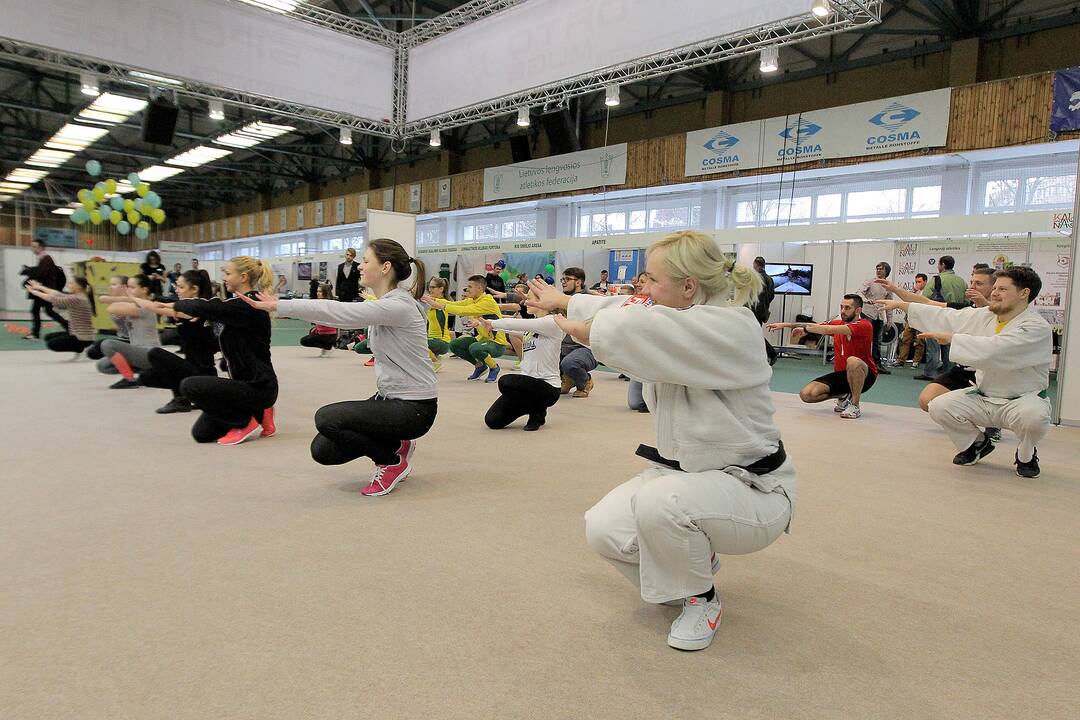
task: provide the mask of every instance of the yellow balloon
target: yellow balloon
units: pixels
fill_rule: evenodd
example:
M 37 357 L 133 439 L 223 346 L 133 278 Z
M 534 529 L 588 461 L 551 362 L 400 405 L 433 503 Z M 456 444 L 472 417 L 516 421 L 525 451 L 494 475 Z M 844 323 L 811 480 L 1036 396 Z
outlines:
M 103 187 L 95 187 L 92 193 L 93 198 L 98 202 L 104 201 L 105 197 L 105 191 Z
M 149 230 L 150 227 L 148 222 L 144 221 L 142 221 L 137 224 L 137 228 L 140 228 L 145 230 Z
M 105 180 L 106 192 L 109 194 L 115 194 L 117 189 L 117 183 L 115 179 L 110 179 Z
M 146 183 L 139 183 L 136 189 L 137 195 L 140 197 L 145 197 L 150 190 L 150 186 Z
M 123 203 L 123 208 L 126 213 L 131 213 L 134 209 L 134 204 L 133 200 L 129 199 L 125 199 Z
M 85 189 L 80 189 L 77 194 L 78 200 L 82 203 L 88 202 L 92 200 L 92 196 L 89 190 Z
M 93 225 L 100 225 L 102 221 L 102 216 L 98 210 L 94 210 L 90 212 L 90 219 Z
M 141 217 L 140 213 L 133 210 L 127 213 L 127 218 L 128 222 L 132 225 L 136 225 L 139 221 Z
M 123 219 L 123 215 L 117 210 L 112 210 L 109 216 L 110 221 L 112 225 L 116 225 Z
M 161 209 L 156 209 L 152 211 L 151 216 L 154 222 L 159 225 L 163 223 L 166 217 L 165 211 Z

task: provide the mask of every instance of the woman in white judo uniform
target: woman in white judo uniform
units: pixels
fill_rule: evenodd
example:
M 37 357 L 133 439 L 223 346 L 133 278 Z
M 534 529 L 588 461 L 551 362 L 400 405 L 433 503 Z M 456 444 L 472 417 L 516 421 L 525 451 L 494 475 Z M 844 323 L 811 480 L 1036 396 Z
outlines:
M 762 282 L 758 274 L 725 258 L 709 236 L 690 231 L 671 234 L 648 248 L 645 290 L 655 305 L 627 304 L 627 297 L 565 296 L 541 283 L 531 283 L 540 308 L 569 311 L 559 322 L 563 329 L 590 347 L 600 362 L 643 382 L 643 397 L 653 415 L 658 447 L 639 446 L 637 453 L 651 462 L 648 469 L 610 492 L 584 515 L 588 543 L 638 587 L 645 602 L 682 605 L 682 611 L 672 624 L 667 641 L 672 648 L 696 651 L 708 647 L 720 622 L 721 602 L 714 586 L 718 555 L 751 553 L 767 547 L 789 528 L 796 496 L 795 471 L 781 444 L 768 385 L 771 376 L 760 326 L 749 307 L 756 301 Z

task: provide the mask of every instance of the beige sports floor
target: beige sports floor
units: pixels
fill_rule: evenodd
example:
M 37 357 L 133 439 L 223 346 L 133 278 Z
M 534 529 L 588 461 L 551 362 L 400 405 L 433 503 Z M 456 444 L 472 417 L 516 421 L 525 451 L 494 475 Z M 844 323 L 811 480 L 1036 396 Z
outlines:
M 803 407 L 794 395 L 775 395 L 784 440 L 800 471 L 800 501 L 792 533 L 756 556 L 726 557 L 719 577 L 726 616 L 711 649 L 683 654 L 664 644 L 675 609 L 644 605 L 624 579 L 588 551 L 580 517 L 589 504 L 642 467 L 632 449 L 652 438 L 650 417 L 625 410 L 625 383 L 601 373 L 592 398 L 560 401 L 539 433 L 483 428 L 482 415 L 497 389 L 463 382 L 467 366 L 451 360 L 441 374 L 440 418 L 415 455 L 415 474 L 387 498 L 365 499 L 357 493 L 371 465 L 322 468 L 308 459 L 313 413 L 323 403 L 371 394 L 374 375 L 350 352 L 318 360 L 311 349 L 274 348 L 282 386 L 278 436 L 232 448 L 196 446 L 187 434 L 193 415 L 156 416 L 167 393 L 147 389 L 111 391 L 89 362 L 71 363 L 45 352 L 0 353 L 2 478 L 0 482 L 0 719 L 584 718 L 1075 718 L 1080 697 L 1080 470 L 1080 431 L 1055 428 L 1040 448 L 1044 471 L 1038 480 L 1022 480 L 1012 473 L 1012 435 L 990 458 L 974 468 L 953 468 L 947 441 L 918 410 L 867 404 L 859 422 L 840 421 L 826 406 Z

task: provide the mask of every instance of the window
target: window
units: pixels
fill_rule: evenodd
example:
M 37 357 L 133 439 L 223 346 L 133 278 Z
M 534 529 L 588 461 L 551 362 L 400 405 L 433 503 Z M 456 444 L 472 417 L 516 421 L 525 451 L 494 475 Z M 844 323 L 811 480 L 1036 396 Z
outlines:
M 661 208 L 649 210 L 649 230 L 655 230 L 672 229 L 685 228 L 689 226 L 689 208 L 685 206 L 681 207 Z
M 224 259 L 224 251 L 220 246 L 215 248 L 207 248 L 200 251 L 200 259 L 209 261 L 216 260 L 220 260 Z
M 296 240 L 277 244 L 275 255 L 279 256 L 302 255 L 306 254 L 307 250 L 307 240 Z
M 1019 183 L 1018 179 L 989 180 L 985 185 L 984 196 L 984 207 L 989 212 L 1004 209 L 1011 209 L 1016 205 Z
M 583 207 L 579 211 L 577 229 L 579 237 L 593 236 L 609 234 L 621 234 L 698 227 L 701 221 L 701 205 L 695 198 L 679 199 L 665 198 L 658 202 L 642 200 L 637 206 L 605 207 L 601 204 Z M 646 201 L 651 207 L 645 209 Z
M 441 224 L 435 223 L 431 223 L 422 225 L 418 224 L 416 230 L 416 241 L 418 247 L 425 246 L 441 245 L 442 229 Z
M 462 242 L 467 243 L 475 243 L 494 242 L 507 240 L 530 239 L 536 237 L 536 217 L 531 215 L 527 217 L 499 219 L 486 222 L 475 222 L 462 225 Z
M 329 252 L 338 251 L 342 251 L 344 248 L 344 238 L 331 238 L 323 241 L 323 251 Z
M 248 256 L 256 258 L 260 257 L 261 254 L 259 245 L 254 244 L 252 245 L 246 245 L 238 246 L 235 250 L 235 255 L 240 256 Z
M 1075 192 L 1075 176 L 1050 176 L 1046 177 L 1031 177 L 1026 179 L 1024 201 L 1025 205 L 1044 206 L 1071 207 L 1073 203 Z
M 931 214 L 935 215 L 940 212 L 941 204 L 941 185 L 927 186 L 915 187 L 912 192 L 912 204 L 911 211 L 913 215 L 924 215 Z
M 904 215 L 906 208 L 907 189 L 903 188 L 893 188 L 889 189 L 852 192 L 848 194 L 847 211 L 847 217 L 888 216 Z

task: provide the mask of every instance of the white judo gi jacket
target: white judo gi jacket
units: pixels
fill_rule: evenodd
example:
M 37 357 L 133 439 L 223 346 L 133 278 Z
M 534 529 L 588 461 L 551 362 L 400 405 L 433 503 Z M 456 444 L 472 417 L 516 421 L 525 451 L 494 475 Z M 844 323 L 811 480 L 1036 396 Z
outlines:
M 974 368 L 976 372 L 976 387 L 979 394 L 994 399 L 1011 400 L 1025 395 L 1043 393 L 1049 386 L 1049 370 L 1052 353 L 1052 331 L 1048 323 L 1031 307 L 1008 322 L 1000 333 L 996 333 L 997 317 L 987 308 L 968 308 L 957 310 L 911 302 L 907 313 L 911 323 L 925 332 L 944 332 L 953 333 L 949 360 Z
M 768 388 L 772 371 L 767 362 L 761 326 L 749 308 L 697 305 L 682 310 L 662 306 L 624 305 L 626 297 L 604 297 L 576 294 L 569 299 L 568 318 L 579 322 L 591 319 L 590 346 L 597 360 L 643 383 L 643 397 L 653 416 L 659 455 L 678 462 L 684 472 L 697 472 L 749 465 L 777 451 L 781 435 L 773 420 L 774 408 Z M 764 492 L 775 492 L 782 484 L 794 503 L 794 473 L 776 472 L 762 476 L 736 470 L 743 481 Z M 790 477 L 791 487 L 784 485 Z

